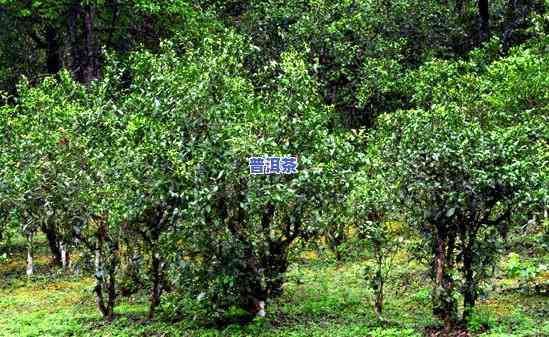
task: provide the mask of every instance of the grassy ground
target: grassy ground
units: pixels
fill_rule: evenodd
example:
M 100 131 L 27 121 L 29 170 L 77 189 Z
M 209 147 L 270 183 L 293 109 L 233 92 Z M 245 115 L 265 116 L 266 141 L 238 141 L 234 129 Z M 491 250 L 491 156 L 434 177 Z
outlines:
M 361 336 L 383 337 L 400 336 L 423 336 L 429 327 L 439 324 L 432 317 L 429 301 L 430 285 L 421 267 L 408 264 L 400 265 L 387 291 L 385 315 L 390 321 L 389 325 L 384 327 L 377 326 L 370 303 L 370 294 L 364 285 L 362 274 L 363 262 L 339 264 L 318 260 L 293 265 L 289 274 L 283 297 L 269 307 L 268 319 L 256 321 L 245 327 L 235 325 L 229 326 L 222 331 L 198 327 L 191 322 L 166 323 L 159 319 L 151 321 L 144 320 L 147 304 L 140 296 L 121 299 L 116 309 L 118 316 L 113 322 L 108 324 L 102 321 L 96 309 L 92 292 L 93 279 L 88 276 L 68 274 L 48 268 L 45 247 L 41 247 L 42 256 L 38 257 L 36 275 L 30 278 L 24 276 L 25 262 L 22 255 L 0 263 L 0 337 L 26 337 L 97 336 L 105 337 L 140 336 L 266 336 L 324 336 L 328 337 Z M 470 326 L 473 335 L 486 337 L 537 336 L 549 336 L 549 302 L 546 296 L 528 294 L 513 290 L 503 291 L 501 287 L 496 287 L 480 304 Z M 513 280 L 499 279 L 497 283 L 505 283 L 508 290 Z

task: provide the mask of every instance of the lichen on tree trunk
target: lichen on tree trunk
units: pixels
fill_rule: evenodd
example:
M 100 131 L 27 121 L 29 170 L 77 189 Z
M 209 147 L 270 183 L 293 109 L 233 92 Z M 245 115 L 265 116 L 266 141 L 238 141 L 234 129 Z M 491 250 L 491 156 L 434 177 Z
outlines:
M 34 270 L 33 255 L 34 255 L 33 250 L 33 238 L 34 234 L 35 233 L 31 232 L 27 234 L 27 263 L 26 274 L 27 276 L 31 276 L 33 274 Z

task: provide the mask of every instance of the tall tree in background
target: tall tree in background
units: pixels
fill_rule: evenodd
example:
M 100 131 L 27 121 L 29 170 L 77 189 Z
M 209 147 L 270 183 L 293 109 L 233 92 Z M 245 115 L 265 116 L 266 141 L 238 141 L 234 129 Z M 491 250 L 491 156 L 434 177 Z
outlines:
M 95 35 L 96 7 L 89 3 L 82 4 L 78 3 L 70 7 L 68 11 L 68 23 L 70 38 L 71 69 L 75 78 L 78 82 L 86 84 L 99 77 L 99 58 L 98 42 Z
M 0 72 L 7 74 L 0 82 L 0 89 L 14 92 L 15 85 L 21 75 L 25 75 L 35 82 L 43 75 L 55 74 L 64 67 L 70 70 L 77 81 L 85 84 L 100 77 L 103 56 L 101 51 L 103 47 L 123 54 L 139 46 L 151 49 L 157 49 L 161 39 L 172 36 L 184 16 L 189 13 L 187 3 L 183 1 L 134 2 L 114 0 L 100 1 L 74 1 L 5 0 L 0 3 L 0 23 L 12 29 L 0 31 L 0 51 L 2 58 L 0 65 Z
M 489 1 L 487 0 L 478 0 L 478 9 L 480 21 L 480 41 L 484 40 L 488 38 L 490 34 L 490 20 L 489 5 Z

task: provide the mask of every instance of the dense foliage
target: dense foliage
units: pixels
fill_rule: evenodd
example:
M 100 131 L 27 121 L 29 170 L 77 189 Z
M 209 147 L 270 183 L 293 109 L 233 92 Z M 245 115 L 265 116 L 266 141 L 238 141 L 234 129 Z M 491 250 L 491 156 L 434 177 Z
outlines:
M 170 321 L 186 319 L 218 326 L 248 322 L 271 313 L 267 308 L 282 295 L 290 265 L 302 251 L 328 247 L 338 261 L 367 259 L 363 287 L 371 290 L 374 311 L 379 324 L 390 324 L 384 312 L 385 288 L 395 279 L 396 260 L 404 256 L 427 266 L 432 310 L 446 333 L 473 324 L 473 312 L 486 284 L 490 284 L 501 256 L 509 251 L 508 236 L 527 226 L 540 235 L 533 245 L 540 246 L 545 237 L 549 197 L 549 101 L 548 16 L 541 1 L 277 1 L 260 2 L 232 1 L 122 2 L 0 1 L 0 23 L 14 27 L 0 33 L 0 89 L 2 93 L 0 112 L 0 257 L 10 253 L 11 240 L 21 235 L 26 242 L 27 276 L 35 274 L 35 238 L 41 230 L 47 239 L 52 264 L 70 272 L 83 271 L 93 276 L 96 304 L 104 319 L 113 320 L 119 298 L 146 293 L 149 320 L 159 312 Z M 297 173 L 250 175 L 249 158 L 261 156 L 292 156 L 298 159 Z M 520 275 L 518 261 L 508 271 Z

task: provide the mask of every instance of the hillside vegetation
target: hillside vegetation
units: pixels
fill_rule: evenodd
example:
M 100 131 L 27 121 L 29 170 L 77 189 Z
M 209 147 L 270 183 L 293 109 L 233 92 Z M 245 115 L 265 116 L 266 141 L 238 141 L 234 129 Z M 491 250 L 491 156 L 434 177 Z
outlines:
M 410 336 L 549 337 L 549 18 L 547 1 L 496 0 L 210 1 L 37 1 L 3 0 L 0 5 L 0 36 L 0 312 L 0 337 L 22 336 Z

